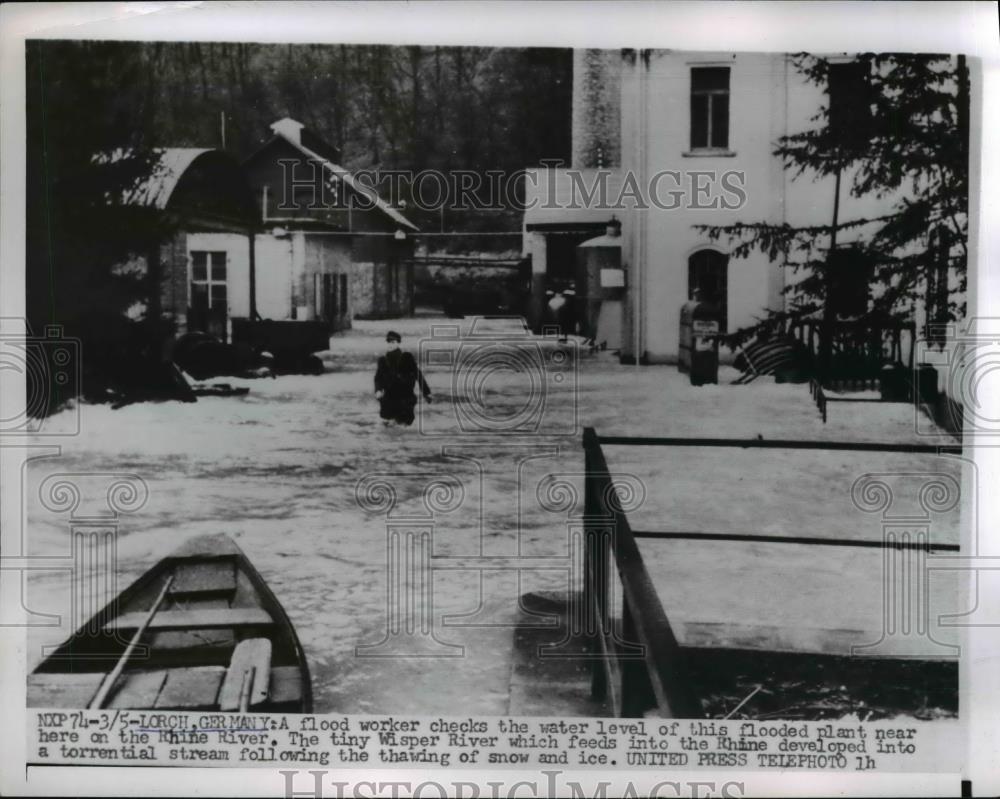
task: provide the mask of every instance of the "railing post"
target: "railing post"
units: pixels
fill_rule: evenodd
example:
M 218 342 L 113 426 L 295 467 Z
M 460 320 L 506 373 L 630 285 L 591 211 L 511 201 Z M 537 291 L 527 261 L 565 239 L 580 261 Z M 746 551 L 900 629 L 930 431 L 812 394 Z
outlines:
M 590 637 L 590 644 L 599 652 L 601 647 L 596 635 L 591 635 L 591 626 L 587 621 L 597 617 L 598 613 L 594 574 L 594 560 L 592 552 L 595 536 L 593 522 L 596 512 L 595 482 L 593 449 L 596 439 L 596 434 L 593 428 L 584 428 L 582 440 L 585 463 L 584 486 L 584 526 L 582 592 L 580 614 L 582 622 L 581 633 Z M 592 661 L 592 696 L 597 699 L 605 699 L 607 692 L 607 683 L 604 665 L 598 658 Z

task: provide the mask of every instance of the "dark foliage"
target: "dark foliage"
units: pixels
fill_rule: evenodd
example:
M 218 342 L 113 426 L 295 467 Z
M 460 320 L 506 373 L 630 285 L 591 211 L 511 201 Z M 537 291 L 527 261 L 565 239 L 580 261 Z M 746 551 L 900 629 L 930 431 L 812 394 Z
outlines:
M 964 58 L 940 55 L 863 54 L 846 64 L 804 54 L 795 57 L 795 66 L 810 82 L 828 90 L 828 100 L 813 118 L 815 128 L 780 138 L 774 151 L 797 180 L 833 175 L 850 181 L 847 187 L 852 196 L 903 194 L 887 214 L 873 218 L 840 218 L 836 212 L 830 222 L 800 227 L 753 222 L 722 226 L 698 225 L 714 240 L 729 240 L 734 258 L 741 258 L 756 250 L 789 267 L 799 278 L 785 289 L 795 297 L 792 318 L 823 310 L 827 350 L 836 312 L 837 280 L 843 260 L 836 257 L 838 233 L 860 233 L 850 247 L 866 261 L 870 276 L 874 314 L 906 315 L 917 300 L 925 302 L 930 322 L 942 323 L 963 316 L 967 266 L 967 238 L 969 102 L 968 76 Z M 773 325 L 769 319 L 736 337 L 744 340 Z M 847 91 L 852 102 L 835 102 L 839 92 Z

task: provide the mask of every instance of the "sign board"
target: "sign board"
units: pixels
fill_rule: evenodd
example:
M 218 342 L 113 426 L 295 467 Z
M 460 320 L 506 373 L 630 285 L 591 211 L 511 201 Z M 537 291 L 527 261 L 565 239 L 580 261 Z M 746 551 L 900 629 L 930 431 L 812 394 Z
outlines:
M 625 286 L 625 273 L 623 269 L 600 269 L 600 284 L 602 288 L 621 288 Z
M 693 331 L 697 334 L 705 335 L 718 333 L 718 322 L 715 320 L 700 320 L 696 319 L 692 321 Z

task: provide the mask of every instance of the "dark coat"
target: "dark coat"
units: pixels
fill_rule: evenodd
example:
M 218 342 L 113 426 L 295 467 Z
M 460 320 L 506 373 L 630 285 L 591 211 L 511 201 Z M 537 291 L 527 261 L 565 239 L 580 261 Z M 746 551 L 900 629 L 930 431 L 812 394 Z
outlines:
M 376 391 L 385 392 L 380 400 L 380 416 L 384 419 L 391 419 L 407 425 L 414 421 L 414 410 L 416 403 L 414 388 L 418 381 L 424 398 L 429 397 L 431 392 L 412 354 L 398 350 L 379 357 L 374 382 Z

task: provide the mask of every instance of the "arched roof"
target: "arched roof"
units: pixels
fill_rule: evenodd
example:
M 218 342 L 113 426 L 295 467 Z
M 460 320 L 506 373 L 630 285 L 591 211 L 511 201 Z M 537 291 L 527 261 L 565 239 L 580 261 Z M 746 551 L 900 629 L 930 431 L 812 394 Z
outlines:
M 206 148 L 161 148 L 151 151 L 144 174 L 140 175 L 131 186 L 121 191 L 120 203 L 179 214 L 186 217 L 206 216 L 242 225 L 255 223 L 258 213 L 244 173 L 238 161 L 225 151 Z M 113 153 L 96 156 L 95 162 L 112 164 L 125 160 L 128 156 L 127 151 L 120 150 Z
M 149 175 L 136 186 L 126 192 L 126 201 L 131 204 L 141 205 L 162 210 L 166 209 L 177 185 L 185 173 L 197 159 L 209 153 L 219 152 L 208 148 L 164 148 L 154 151 L 160 157 L 154 164 Z
M 133 185 L 122 190 L 119 201 L 125 204 L 161 210 L 184 210 L 184 206 L 210 204 L 228 194 L 227 205 L 231 211 L 239 209 L 239 216 L 254 215 L 254 203 L 243 172 L 237 160 L 224 151 L 210 148 L 159 148 L 151 151 L 147 173 L 139 178 Z M 115 164 L 129 157 L 128 150 L 117 150 L 95 156 L 95 163 Z

